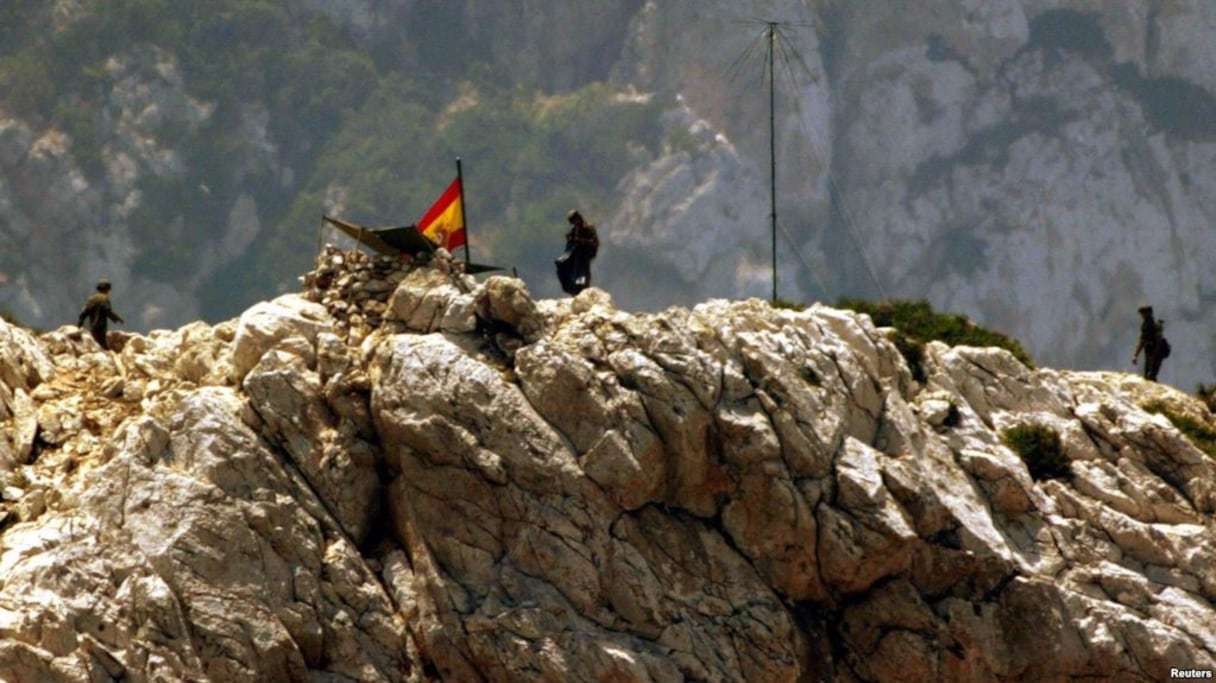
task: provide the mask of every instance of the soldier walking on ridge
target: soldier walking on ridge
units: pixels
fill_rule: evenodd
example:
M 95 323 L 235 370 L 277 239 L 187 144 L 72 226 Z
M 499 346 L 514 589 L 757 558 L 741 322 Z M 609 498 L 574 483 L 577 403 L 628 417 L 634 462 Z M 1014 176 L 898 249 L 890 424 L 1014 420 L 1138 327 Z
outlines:
M 1163 333 L 1164 325 L 1162 320 L 1155 319 L 1152 307 L 1146 305 L 1137 309 L 1142 318 L 1139 340 L 1133 355 L 1132 364 L 1136 366 L 1141 350 L 1145 352 L 1144 378 L 1156 382 L 1162 361 L 1170 354 L 1170 346 Z
M 108 322 L 112 320 L 119 323 L 125 323 L 124 319 L 112 310 L 110 296 L 111 284 L 109 280 L 103 278 L 96 284 L 96 293 L 89 298 L 79 316 L 77 325 L 84 328 L 86 319 L 89 323 L 89 328 L 92 336 L 104 350 L 108 350 L 107 337 Z

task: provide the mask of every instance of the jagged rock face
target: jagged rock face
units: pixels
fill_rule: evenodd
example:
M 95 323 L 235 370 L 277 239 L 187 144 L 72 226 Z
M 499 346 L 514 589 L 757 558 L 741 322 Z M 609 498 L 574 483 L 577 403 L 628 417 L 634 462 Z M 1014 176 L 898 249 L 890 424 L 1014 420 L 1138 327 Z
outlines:
M 67 136 L 54 131 L 40 132 L 25 123 L 0 114 L 0 210 L 4 215 L 4 238 L 21 249 L 12 248 L 2 267 L 0 281 L 6 309 L 28 311 L 40 320 L 56 308 L 70 310 L 84 301 L 59 302 L 59 307 L 34 294 L 36 283 L 61 281 L 80 270 L 82 252 L 76 249 L 65 246 L 83 244 L 85 236 L 95 224 L 93 217 L 99 213 L 101 202 L 71 158 Z M 45 226 L 58 226 L 55 232 L 62 240 L 43 239 Z
M 766 26 L 768 20 L 787 22 L 773 42 L 780 58 L 774 60 L 781 107 L 773 112 L 780 222 L 778 275 L 782 297 L 806 300 L 827 290 L 821 273 L 827 266 L 818 248 L 806 248 L 810 237 L 830 214 L 829 185 L 834 146 L 832 126 L 833 95 L 820 56 L 821 40 L 812 3 L 758 1 L 741 3 L 681 1 L 647 3 L 634 17 L 613 74 L 613 82 L 650 91 L 678 94 L 677 107 L 663 115 L 667 152 L 635 168 L 621 181 L 619 204 L 603 230 L 612 248 L 601 252 L 603 282 L 626 306 L 658 308 L 677 302 L 691 305 L 706 298 L 759 296 L 771 293 L 770 123 Z
M 1195 399 L 1127 375 L 1030 370 L 1001 350 L 927 346 L 918 383 L 897 348 L 863 316 L 819 306 L 798 313 L 755 301 L 717 301 L 649 316 L 624 313 L 596 288 L 564 301 L 533 301 L 520 281 L 497 276 L 479 284 L 438 260 L 431 269 L 327 252 L 304 292 L 261 304 L 232 322 L 143 336 L 113 334 L 115 353 L 101 353 L 86 334 L 68 327 L 39 336 L 0 324 L 4 450 L 0 452 L 0 668 L 20 680 L 298 680 L 795 681 L 1160 679 L 1175 668 L 1216 666 L 1215 461 L 1144 403 L 1157 400 L 1208 425 L 1213 419 Z M 1030 424 L 1054 428 L 1074 475 L 1037 481 L 1001 438 L 1006 428 Z M 351 301 L 385 301 L 379 326 L 351 327 Z M 376 272 L 399 282 L 390 293 L 368 284 Z
M 616 213 L 609 220 L 612 249 L 605 250 L 598 267 L 610 282 L 612 291 L 624 300 L 654 302 L 661 291 L 664 299 L 695 302 L 700 294 L 740 293 L 759 296 L 770 289 L 771 279 L 763 254 L 769 253 L 770 241 L 756 239 L 755 218 L 768 212 L 768 196 L 761 189 L 760 173 L 754 164 L 740 155 L 732 143 L 714 129 L 708 121 L 698 119 L 685 107 L 666 114 L 665 126 L 671 136 L 681 132 L 691 143 L 691 148 L 661 157 L 629 174 L 620 185 L 623 198 Z M 646 278 L 631 277 L 637 262 L 652 263 L 657 260 L 663 263 Z M 794 273 L 784 268 L 780 277 L 794 283 Z M 732 259 L 721 258 L 724 252 L 732 253 Z M 702 283 L 690 288 L 689 283 Z
M 304 680 L 312 671 L 359 680 L 409 680 L 414 665 L 403 620 L 355 545 L 356 514 L 339 522 L 326 506 L 343 510 L 341 498 L 320 499 L 300 469 L 282 456 L 291 446 L 270 441 L 283 436 L 275 410 L 228 384 L 227 371 L 232 353 L 233 325 L 211 328 L 201 325 L 149 338 L 126 338 L 122 354 L 102 354 L 87 335 L 67 330 L 45 334 L 37 344 L 56 372 L 49 376 L 27 372 L 38 414 L 34 464 L 0 462 L 5 480 L 0 595 L 0 668 L 11 681 L 151 680 Z M 290 344 L 280 344 L 251 372 L 246 384 L 274 380 L 274 363 Z M 284 410 L 293 397 L 284 395 L 277 408 Z M 13 337 L 29 336 L 5 327 Z
M 220 210 L 224 217 L 211 239 L 202 240 L 177 284 L 135 268 L 140 258 L 150 259 L 141 249 L 141 236 L 131 229 L 133 214 L 165 198 L 149 195 L 148 185 L 181 183 L 186 174 L 181 146 L 186 132 L 196 131 L 210 120 L 218 104 L 192 97 L 176 56 L 165 48 L 139 43 L 104 61 L 107 88 L 94 144 L 99 169 L 88 169 L 84 142 L 73 139 L 54 126 L 37 127 L 0 112 L 0 211 L 4 238 L 16 246 L 0 264 L 0 305 L 35 325 L 54 326 L 73 318 L 99 276 L 114 280 L 116 306 L 133 325 L 146 329 L 198 319 L 199 305 L 193 293 L 215 271 L 239 258 L 261 231 L 256 198 L 242 192 Z M 239 126 L 232 133 L 242 141 L 231 170 L 238 176 L 266 167 L 275 168 L 278 151 L 268 139 L 265 107 L 251 102 L 240 107 Z M 197 216 L 183 216 L 181 206 L 160 228 L 180 242 L 197 230 Z M 188 196 L 207 196 L 212 189 L 202 184 L 188 189 Z M 175 136 L 166 131 L 184 131 Z
M 549 2 L 545 0 L 510 0 L 489 4 L 472 0 L 462 4 L 470 46 L 485 51 L 494 62 L 505 65 L 508 72 L 523 82 L 538 83 L 548 89 L 561 91 L 576 88 L 586 83 L 605 80 L 620 54 L 620 48 L 632 19 L 645 0 L 585 0 L 576 4 Z
M 374 39 L 383 35 L 386 31 L 397 28 L 416 4 L 415 0 L 359 0 L 336 3 L 329 0 L 289 0 L 285 4 L 294 11 L 306 15 L 318 14 L 328 16 L 339 24 L 354 29 L 363 39 Z
M 1135 341 L 1135 309 L 1142 303 L 1154 304 L 1178 350 L 1168 363 L 1167 380 L 1208 375 L 1211 351 L 1203 265 L 1216 245 L 1207 231 L 1213 204 L 1199 189 L 1213 172 L 1209 129 L 1166 102 L 1204 112 L 1212 100 L 1203 58 L 1184 64 L 1163 47 L 1165 36 L 1183 41 L 1177 22 L 1201 22 L 1209 10 L 1204 3 L 1172 2 L 1157 11 L 1136 12 L 1104 3 L 1056 3 L 1010 8 L 960 33 L 936 17 L 912 18 L 924 32 L 892 49 L 870 51 L 842 62 L 841 89 L 852 110 L 841 131 L 839 172 L 848 178 L 842 200 L 890 293 L 921 296 L 1009 330 L 1046 362 L 1076 368 L 1120 367 Z M 875 45 L 864 34 L 883 24 L 874 17 L 852 16 L 858 45 Z M 984 26 L 1007 33 L 978 46 Z
M 718 148 L 706 147 L 686 161 L 676 153 L 634 170 L 625 187 L 631 189 L 605 232 L 612 246 L 632 247 L 640 234 L 699 235 L 718 270 L 690 272 L 688 248 L 658 238 L 647 256 L 648 271 L 676 274 L 657 291 L 734 296 L 757 293 L 756 243 L 768 244 L 768 208 L 755 205 L 757 173 L 723 193 L 707 184 L 672 183 L 670 178 L 738 175 L 736 167 L 766 168 L 768 160 L 767 100 L 754 57 L 752 78 L 725 77 L 762 28 L 738 18 L 788 21 L 785 32 L 803 60 L 778 80 L 778 208 L 790 236 L 779 236 L 781 297 L 834 299 L 844 296 L 927 298 L 940 308 L 958 310 L 1020 338 L 1035 357 L 1053 365 L 1084 369 L 1123 368 L 1136 340 L 1136 307 L 1151 302 L 1166 322 L 1175 351 L 1161 377 L 1183 383 L 1212 374 L 1210 291 L 1203 272 L 1216 247 L 1207 228 L 1216 213 L 1204 188 L 1213 172 L 1211 112 L 1216 110 L 1213 49 L 1195 34 L 1214 12 L 1210 3 L 1193 1 L 1108 3 L 1091 0 L 962 2 L 942 0 L 909 7 L 834 3 L 648 3 L 632 27 L 615 78 L 651 89 L 681 92 L 694 121 L 707 121 L 736 146 L 740 159 L 723 158 Z M 600 278 L 630 305 L 663 306 L 658 296 L 628 287 L 632 273 L 619 283 Z M 738 215 L 706 214 L 716 204 L 738 207 Z M 695 15 L 699 31 L 685 30 Z

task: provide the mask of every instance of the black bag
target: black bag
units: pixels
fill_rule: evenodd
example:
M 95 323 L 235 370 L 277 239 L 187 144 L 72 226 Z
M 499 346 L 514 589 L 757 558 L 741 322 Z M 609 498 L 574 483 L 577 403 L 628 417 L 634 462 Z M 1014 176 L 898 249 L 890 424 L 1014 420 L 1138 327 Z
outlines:
M 1164 336 L 1164 321 L 1158 318 L 1155 322 L 1154 336 L 1156 337 L 1157 355 L 1159 359 L 1163 359 L 1168 358 L 1171 352 L 1171 347 L 1168 341 Z
M 570 241 L 567 245 L 567 250 L 555 260 L 557 274 L 562 288 L 567 294 L 575 295 L 588 287 L 591 281 L 590 264 L 591 258 L 585 245 L 578 245 Z

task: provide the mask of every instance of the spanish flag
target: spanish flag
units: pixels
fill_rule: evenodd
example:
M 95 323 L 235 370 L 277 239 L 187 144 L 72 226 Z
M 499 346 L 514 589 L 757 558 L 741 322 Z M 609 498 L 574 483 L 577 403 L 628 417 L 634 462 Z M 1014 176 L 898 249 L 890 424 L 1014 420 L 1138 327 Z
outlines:
M 437 245 L 452 251 L 466 243 L 466 237 L 462 201 L 462 185 L 460 177 L 456 177 L 438 199 L 418 222 L 419 231 Z

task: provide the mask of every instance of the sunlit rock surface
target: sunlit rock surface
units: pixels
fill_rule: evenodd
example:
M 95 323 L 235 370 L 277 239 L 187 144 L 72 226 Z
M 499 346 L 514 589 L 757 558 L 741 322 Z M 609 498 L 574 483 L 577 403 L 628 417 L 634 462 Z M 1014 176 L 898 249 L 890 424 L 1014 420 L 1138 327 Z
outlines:
M 421 268 L 328 249 L 302 292 L 259 304 L 234 321 L 138 335 L 111 333 L 117 352 L 103 353 L 83 331 L 68 327 L 38 335 L 0 323 L 0 668 L 7 680 L 630 681 L 1160 680 L 1171 668 L 1216 667 L 1215 461 L 1146 404 L 1154 400 L 1210 426 L 1206 407 L 1184 394 L 1128 375 L 1028 369 L 1003 350 L 928 345 L 919 384 L 899 351 L 867 317 L 819 306 L 797 313 L 757 301 L 715 301 L 653 315 L 627 314 L 599 289 L 562 301 L 534 301 L 521 281 L 499 277 L 477 282 L 442 263 Z M 1001 438 L 1005 428 L 1045 425 L 1058 432 L 1074 476 L 1037 482 Z

